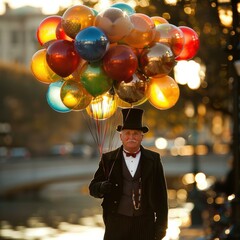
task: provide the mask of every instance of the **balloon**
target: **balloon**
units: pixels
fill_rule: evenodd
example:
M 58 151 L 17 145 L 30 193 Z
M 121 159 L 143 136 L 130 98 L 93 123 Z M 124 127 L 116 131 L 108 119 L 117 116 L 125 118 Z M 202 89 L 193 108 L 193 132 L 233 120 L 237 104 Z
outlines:
M 178 56 L 181 52 L 183 50 L 184 42 L 184 37 L 183 33 L 180 28 L 177 27 L 171 24 L 166 23 L 164 24 L 159 24 L 156 28 L 154 42 L 159 42 L 165 44 L 167 44 L 171 49 L 175 56 Z
M 132 7 L 125 3 L 121 3 L 123 2 L 119 3 L 116 3 L 110 6 L 113 7 L 118 8 L 122 10 L 122 11 L 128 15 L 131 15 L 135 13 L 136 12 Z
M 156 43 L 151 47 L 143 50 L 141 55 L 140 58 L 140 68 L 141 70 L 146 76 L 151 77 L 155 76 L 156 77 L 161 77 L 168 74 L 172 69 L 175 63 L 175 61 L 174 56 L 171 50 L 167 45 L 160 43 Z
M 95 15 L 94 11 L 90 8 L 84 5 L 76 5 L 74 6 L 69 8 L 63 13 L 61 24 L 62 22 L 62 27 L 67 35 L 73 39 L 74 39 L 78 32 L 83 29 L 87 27 L 92 26 L 94 21 Z
M 142 48 L 146 47 L 151 43 L 154 38 L 154 30 L 155 26 L 153 20 L 152 22 L 151 18 L 144 14 L 139 13 L 135 13 L 130 16 L 131 21 L 133 25 L 134 26 L 132 30 L 127 36 L 123 38 L 122 42 L 132 47 L 138 48 Z
M 62 19 L 57 26 L 56 31 L 56 37 L 59 41 L 61 39 L 65 40 L 72 41 L 74 40 L 71 38 L 65 33 L 63 28 L 62 27 Z
M 105 34 L 99 28 L 92 26 L 82 30 L 76 35 L 75 42 L 75 48 L 81 57 L 82 58 L 86 60 L 91 62 L 94 61 L 100 61 L 106 52 L 109 46 L 109 41 Z
M 183 32 L 184 38 L 185 43 L 184 44 L 183 49 L 180 54 L 175 58 L 177 61 L 184 60 L 188 60 L 194 57 L 196 54 L 198 50 L 200 45 L 200 41 L 197 33 L 192 29 L 188 27 L 184 26 L 180 26 L 179 29 Z
M 65 106 L 71 109 L 76 110 L 81 110 L 86 108 L 90 103 L 92 99 L 92 96 L 88 93 L 87 92 L 80 83 L 70 80 L 71 81 L 66 81 L 62 86 L 61 88 L 60 95 L 62 101 Z
M 154 77 L 150 79 L 149 87 L 147 92 L 148 100 L 154 107 L 161 110 L 165 110 L 170 108 L 174 106 L 178 100 L 180 93 L 178 85 L 175 81 L 174 79 L 169 76 L 165 76 L 161 78 L 157 77 Z
M 150 18 L 153 20 L 153 21 L 155 25 L 156 26 L 157 26 L 164 23 L 168 23 L 168 22 L 165 18 L 158 16 L 154 16 Z
M 69 112 L 72 110 L 70 109 L 64 105 L 60 97 L 60 93 L 62 85 L 64 84 L 64 80 L 60 80 L 56 82 L 50 84 L 46 95 L 47 101 L 50 107 L 54 110 L 58 112 L 65 113 L 65 112 Z
M 41 49 L 34 54 L 31 61 L 31 70 L 36 79 L 41 82 L 44 83 L 48 84 L 59 80 L 61 77 L 51 70 L 51 69 L 48 65 L 47 61 L 46 60 L 46 49 Z
M 119 41 L 128 34 L 129 34 L 133 27 L 133 26 L 128 15 L 124 13 L 121 9 L 117 8 L 111 8 L 111 7 L 99 13 L 96 17 L 94 23 L 94 25 L 102 30 L 107 36 L 110 42 L 117 42 Z
M 56 73 L 62 77 L 66 77 L 72 73 L 78 66 L 80 60 L 80 56 L 77 53 L 74 47 L 74 43 L 66 40 L 57 40 L 48 47 L 46 56 L 47 62 L 50 68 Z
M 106 93 L 95 98 L 94 98 L 86 109 L 87 112 L 89 116 L 97 120 L 104 120 L 110 117 L 116 112 L 117 108 L 117 106 L 116 95 L 113 95 L 108 92 Z
M 85 64 L 83 67 L 81 73 L 81 82 L 86 90 L 94 97 L 101 95 L 107 92 L 112 86 L 112 79 L 106 74 L 104 70 L 101 62 L 93 62 L 95 63 Z
M 56 40 L 57 38 L 56 34 L 56 30 L 58 25 L 61 21 L 61 17 L 59 16 L 50 16 L 45 18 L 41 21 L 41 22 L 37 29 L 37 37 L 38 41 L 42 46 L 46 44 L 50 41 Z
M 75 71 L 63 79 L 66 81 L 72 80 L 80 83 L 80 76 L 83 66 L 88 62 L 85 60 L 80 58 L 80 61 L 78 66 Z
M 132 106 L 132 104 L 127 102 L 123 101 L 121 98 L 117 97 L 117 106 L 121 108 L 131 108 Z
M 129 46 L 123 45 L 118 45 L 110 48 L 105 55 L 103 59 L 103 66 L 106 73 L 113 79 L 119 81 L 123 81 L 129 79 L 134 73 L 137 69 L 138 65 L 138 61 L 137 57 Z
M 140 101 L 145 101 L 146 97 L 147 90 L 148 86 L 148 82 L 145 76 L 138 72 L 137 72 L 130 78 L 132 79 L 128 82 L 127 83 L 123 81 L 121 82 L 115 82 L 114 85 L 115 92 L 116 92 L 119 98 L 128 103 L 132 104 L 136 103 Z

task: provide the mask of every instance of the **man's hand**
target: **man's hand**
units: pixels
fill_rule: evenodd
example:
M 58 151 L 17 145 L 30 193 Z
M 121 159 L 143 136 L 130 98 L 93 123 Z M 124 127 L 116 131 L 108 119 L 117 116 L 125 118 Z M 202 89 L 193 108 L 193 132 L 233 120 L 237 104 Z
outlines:
M 105 181 L 103 182 L 102 182 L 100 186 L 100 190 L 99 190 L 102 195 L 103 193 L 103 195 L 111 192 L 112 187 L 112 183 L 108 182 L 110 181 Z

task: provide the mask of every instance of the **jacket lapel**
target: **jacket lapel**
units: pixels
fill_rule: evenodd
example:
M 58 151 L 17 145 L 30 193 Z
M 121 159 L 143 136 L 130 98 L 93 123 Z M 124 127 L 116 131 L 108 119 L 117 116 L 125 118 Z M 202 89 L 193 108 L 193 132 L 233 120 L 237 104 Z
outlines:
M 141 163 L 141 167 L 142 179 L 143 181 L 147 179 L 150 174 L 152 173 L 151 170 L 153 166 L 153 164 L 151 160 L 151 158 L 144 148 L 142 146 L 141 149 L 141 160 L 140 158 Z
M 120 149 L 117 149 L 116 155 L 114 156 L 115 160 L 113 164 L 112 170 L 110 174 L 110 179 L 113 179 L 119 183 L 122 182 L 122 162 L 123 156 L 122 151 L 122 147 L 118 148 Z

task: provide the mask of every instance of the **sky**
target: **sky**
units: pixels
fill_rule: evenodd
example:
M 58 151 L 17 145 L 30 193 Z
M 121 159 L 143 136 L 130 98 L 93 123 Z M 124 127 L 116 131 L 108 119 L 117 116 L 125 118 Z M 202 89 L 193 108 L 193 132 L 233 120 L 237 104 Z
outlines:
M 42 8 L 43 13 L 46 14 L 54 14 L 58 12 L 60 8 L 66 8 L 72 5 L 77 4 L 81 4 L 81 0 L 0 0 L 0 14 L 3 14 L 5 11 L 5 3 L 8 3 L 11 8 L 17 8 L 25 6 L 30 6 Z

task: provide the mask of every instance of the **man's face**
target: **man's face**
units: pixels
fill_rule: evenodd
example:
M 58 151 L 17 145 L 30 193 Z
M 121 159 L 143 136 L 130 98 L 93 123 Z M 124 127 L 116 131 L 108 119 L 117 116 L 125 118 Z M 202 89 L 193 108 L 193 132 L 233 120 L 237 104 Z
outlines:
M 120 134 L 120 138 L 122 142 L 124 149 L 130 152 L 136 152 L 139 148 L 141 144 L 143 137 L 143 132 L 139 130 L 135 130 L 126 129 L 122 130 Z

